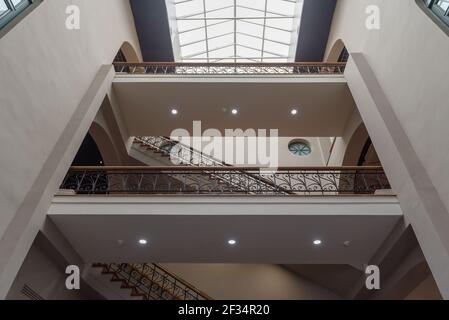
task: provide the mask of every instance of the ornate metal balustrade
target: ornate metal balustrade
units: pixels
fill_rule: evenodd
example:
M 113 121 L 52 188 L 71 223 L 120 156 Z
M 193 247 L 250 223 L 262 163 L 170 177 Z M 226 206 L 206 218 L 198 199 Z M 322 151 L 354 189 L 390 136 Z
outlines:
M 121 73 L 141 75 L 230 75 L 291 75 L 295 76 L 302 75 L 341 75 L 345 72 L 346 63 L 250 63 L 234 63 L 230 64 L 220 63 L 164 63 L 158 62 L 130 63 L 116 62 L 114 65 L 117 72 Z
M 149 147 L 165 155 L 170 156 L 178 162 L 188 165 L 203 166 L 229 166 L 229 165 L 221 161 L 201 152 L 196 150 L 189 146 L 181 143 L 177 141 L 174 141 L 169 138 L 162 136 L 139 136 L 135 137 L 134 141 L 141 144 L 145 147 Z
M 178 164 L 182 164 L 190 166 L 207 167 L 213 166 L 220 167 L 232 167 L 232 166 L 224 162 L 214 158 L 182 143 L 178 142 L 162 136 L 146 136 L 144 137 L 135 137 L 135 142 L 142 144 L 144 147 L 148 147 L 164 155 L 168 156 Z M 264 189 L 270 190 L 274 192 L 282 192 L 282 189 L 275 185 L 270 181 L 265 179 L 261 175 L 242 171 L 240 175 L 216 175 L 211 171 L 209 178 L 216 179 L 228 184 L 232 187 L 233 190 L 240 190 L 245 191 L 247 185 L 264 184 Z M 285 189 L 283 192 L 289 193 Z
M 132 296 L 140 296 L 145 300 L 212 300 L 212 298 L 185 281 L 156 264 L 150 264 L 144 263 L 140 264 L 132 263 L 114 263 L 104 264 L 98 263 L 93 266 L 102 268 L 102 273 L 112 275 L 112 281 L 122 281 L 122 287 L 132 289 Z
M 275 172 L 261 171 L 257 168 L 227 167 L 189 167 L 174 166 L 170 167 L 72 167 L 66 176 L 60 189 L 72 189 L 78 194 L 249 194 L 272 195 L 311 195 L 374 194 L 376 190 L 385 189 L 390 189 L 389 181 L 381 167 L 333 167 L 280 168 Z M 263 179 L 244 179 L 246 185 L 232 183 L 232 181 L 239 181 L 244 174 L 260 175 Z

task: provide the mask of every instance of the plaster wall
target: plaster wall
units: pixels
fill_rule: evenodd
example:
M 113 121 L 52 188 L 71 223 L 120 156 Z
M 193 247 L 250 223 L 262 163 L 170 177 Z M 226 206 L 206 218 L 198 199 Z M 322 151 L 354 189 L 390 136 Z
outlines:
M 52 191 L 43 196 L 48 200 L 40 203 L 41 207 L 36 211 L 39 195 L 48 184 L 49 180 L 38 181 L 45 171 L 52 170 L 60 163 L 62 153 L 56 154 L 66 148 L 78 149 L 79 145 L 72 145 L 72 133 L 67 135 L 66 140 L 62 139 L 63 133 L 77 128 L 72 126 L 86 114 L 77 114 L 80 105 L 86 104 L 90 98 L 100 99 L 94 95 L 86 96 L 88 90 L 97 77 L 102 65 L 111 63 L 116 53 L 126 40 L 135 48 L 139 47 L 129 2 L 125 0 L 45 0 L 0 39 L 0 148 L 7 151 L 0 155 L 0 202 L 1 206 L 0 223 L 0 297 L 4 297 L 42 222 L 49 205 Z M 68 5 L 77 5 L 80 9 L 81 21 L 80 30 L 68 30 L 65 23 L 67 18 L 66 9 Z M 84 132 L 80 132 L 80 143 L 88 128 Z

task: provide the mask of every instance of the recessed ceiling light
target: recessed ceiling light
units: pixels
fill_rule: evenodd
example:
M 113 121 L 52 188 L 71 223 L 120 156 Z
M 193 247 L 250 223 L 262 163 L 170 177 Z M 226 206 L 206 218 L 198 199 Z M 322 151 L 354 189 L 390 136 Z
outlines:
M 238 113 L 238 109 L 235 108 L 231 110 L 231 112 L 233 115 L 237 115 Z
M 138 244 L 145 245 L 147 244 L 147 240 L 145 239 L 140 239 L 138 242 L 140 243 Z
M 298 113 L 298 109 L 295 108 L 290 111 L 291 115 L 297 115 Z
M 171 112 L 172 115 L 177 115 L 178 114 L 178 110 L 176 109 L 172 109 Z
M 236 245 L 237 243 L 237 241 L 233 239 L 229 239 L 231 240 L 228 240 L 228 244 L 231 245 Z
M 322 243 L 322 241 L 318 239 L 317 239 L 313 241 L 313 244 L 316 245 L 321 245 Z

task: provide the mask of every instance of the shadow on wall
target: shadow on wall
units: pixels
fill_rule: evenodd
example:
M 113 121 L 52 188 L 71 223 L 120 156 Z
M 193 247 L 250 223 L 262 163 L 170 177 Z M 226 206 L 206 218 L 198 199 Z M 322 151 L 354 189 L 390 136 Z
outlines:
M 364 124 L 362 123 L 357 129 L 354 133 L 350 140 L 346 150 L 342 165 L 345 166 L 381 166 L 381 163 Z
M 337 62 L 344 62 L 341 60 L 343 53 L 348 52 L 344 43 L 341 39 L 338 39 L 334 44 L 330 50 L 328 56 L 326 60 L 326 62 L 332 63 Z M 347 60 L 346 58 L 346 61 L 343 61 L 346 62 Z

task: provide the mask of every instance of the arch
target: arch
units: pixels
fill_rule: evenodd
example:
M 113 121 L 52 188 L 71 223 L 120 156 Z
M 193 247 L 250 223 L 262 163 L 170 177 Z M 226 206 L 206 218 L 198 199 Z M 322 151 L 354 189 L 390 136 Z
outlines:
M 355 131 L 352 136 L 347 146 L 343 160 L 342 166 L 355 166 L 359 163 L 360 156 L 365 146 L 368 139 L 369 139 L 369 135 L 363 122 Z
M 345 166 L 381 166 L 381 164 L 378 156 L 370 137 L 364 124 L 362 122 L 355 131 L 352 136 L 347 146 L 344 157 L 342 165 Z
M 94 121 L 89 129 L 89 133 L 95 142 L 100 152 L 103 159 L 104 165 L 109 166 L 116 166 L 121 164 L 120 157 L 119 157 L 114 145 L 106 130 L 98 122 Z
M 338 62 L 338 60 L 342 52 L 346 46 L 345 46 L 344 42 L 340 39 L 336 41 L 329 52 L 327 59 L 327 62 L 333 63 L 334 62 Z
M 125 57 L 126 61 L 132 63 L 136 63 L 141 61 L 137 52 L 131 44 L 127 41 L 125 41 L 120 48 L 119 51 L 121 51 Z
M 72 166 L 100 166 L 104 165 L 103 157 L 95 141 L 89 133 L 87 133 L 83 141 L 78 150 L 77 154 L 72 162 Z

